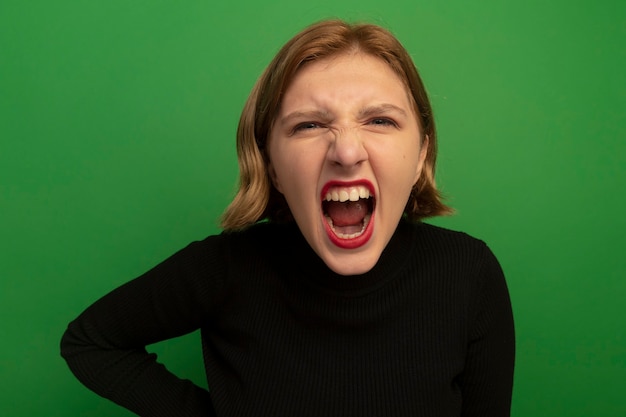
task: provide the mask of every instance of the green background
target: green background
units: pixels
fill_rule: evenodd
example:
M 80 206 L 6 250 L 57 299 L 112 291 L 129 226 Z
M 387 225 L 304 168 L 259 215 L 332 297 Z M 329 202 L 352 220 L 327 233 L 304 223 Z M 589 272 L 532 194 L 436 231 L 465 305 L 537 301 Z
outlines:
M 58 343 L 67 323 L 95 299 L 154 265 L 192 240 L 217 232 L 217 218 L 233 194 L 237 174 L 234 137 L 240 110 L 257 76 L 282 44 L 305 25 L 328 16 L 370 21 L 389 27 L 412 53 L 431 95 L 440 132 L 439 184 L 459 214 L 434 223 L 470 233 L 487 241 L 498 256 L 507 275 L 515 311 L 518 342 L 513 416 L 622 417 L 626 415 L 626 224 L 625 219 L 626 141 L 626 2 L 614 0 L 583 1 L 503 1 L 341 0 L 305 2 L 117 0 L 97 1 L 2 0 L 0 8 L 0 412 L 4 416 L 129 416 L 128 412 L 87 391 L 71 375 L 58 353 Z M 204 385 L 198 333 L 152 347 L 177 374 Z

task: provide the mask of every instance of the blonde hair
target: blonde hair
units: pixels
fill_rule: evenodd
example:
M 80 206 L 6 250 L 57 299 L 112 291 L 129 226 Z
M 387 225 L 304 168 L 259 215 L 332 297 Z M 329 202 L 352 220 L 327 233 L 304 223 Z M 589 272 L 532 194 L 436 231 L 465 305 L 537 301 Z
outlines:
M 238 191 L 223 215 L 221 225 L 226 230 L 242 229 L 260 220 L 283 221 L 291 219 L 291 214 L 284 198 L 272 185 L 267 167 L 269 162 L 266 146 L 274 122 L 279 110 L 283 95 L 300 68 L 307 63 L 342 53 L 358 51 L 377 57 L 386 62 L 405 84 L 415 106 L 415 110 L 422 133 L 427 139 L 427 154 L 420 178 L 414 186 L 405 209 L 405 215 L 413 220 L 440 215 L 450 214 L 452 210 L 442 202 L 441 196 L 435 185 L 434 176 L 437 151 L 436 131 L 430 103 L 421 79 L 409 54 L 395 37 L 384 28 L 371 24 L 350 24 L 340 20 L 326 20 L 309 26 L 296 35 L 283 46 L 257 81 L 242 111 L 237 133 L 237 150 L 240 174 Z

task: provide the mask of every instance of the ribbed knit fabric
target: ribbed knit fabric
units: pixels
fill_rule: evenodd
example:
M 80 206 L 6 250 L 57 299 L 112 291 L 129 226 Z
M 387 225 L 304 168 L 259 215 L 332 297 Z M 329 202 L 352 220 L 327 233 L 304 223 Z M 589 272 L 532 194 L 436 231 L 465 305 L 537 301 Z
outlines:
M 62 340 L 62 354 L 76 376 L 92 390 L 143 416 L 314 417 L 396 417 L 509 416 L 514 360 L 513 320 L 507 288 L 498 262 L 484 243 L 463 234 L 424 224 L 410 224 L 402 221 L 376 266 L 366 274 L 346 277 L 332 273 L 310 248 L 295 225 L 259 224 L 243 232 L 220 234 L 192 244 L 142 276 L 100 299 L 70 324 Z M 202 328 L 203 353 L 210 393 L 169 373 L 144 346 Z

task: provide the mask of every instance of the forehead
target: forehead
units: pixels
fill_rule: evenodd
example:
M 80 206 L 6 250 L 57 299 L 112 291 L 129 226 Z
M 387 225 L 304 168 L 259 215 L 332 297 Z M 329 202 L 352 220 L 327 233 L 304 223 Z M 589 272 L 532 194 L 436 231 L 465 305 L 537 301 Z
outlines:
M 302 105 L 311 101 L 326 101 L 337 100 L 341 101 L 350 100 L 373 101 L 379 100 L 386 101 L 390 100 L 414 112 L 413 99 L 405 82 L 392 68 L 387 62 L 380 58 L 361 52 L 344 53 L 310 62 L 301 67 L 295 74 L 286 90 L 281 103 L 279 114 L 284 112 L 285 108 Z

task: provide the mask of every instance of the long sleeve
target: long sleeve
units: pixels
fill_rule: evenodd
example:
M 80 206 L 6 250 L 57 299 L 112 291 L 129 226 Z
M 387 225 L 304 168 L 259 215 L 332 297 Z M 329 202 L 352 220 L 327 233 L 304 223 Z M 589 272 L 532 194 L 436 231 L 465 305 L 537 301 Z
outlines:
M 294 224 L 279 225 L 263 223 L 242 232 L 222 235 L 191 245 L 141 277 L 117 289 L 94 304 L 69 326 L 62 343 L 62 352 L 76 376 L 92 390 L 143 416 L 355 416 L 425 416 L 507 417 L 510 412 L 514 349 L 513 321 L 507 287 L 499 264 L 484 243 L 463 234 L 424 224 L 401 223 L 375 267 L 361 276 L 338 276 L 313 252 Z M 144 349 L 146 345 L 200 328 L 206 372 L 211 394 L 171 374 Z
M 463 393 L 463 417 L 502 417 L 510 415 L 511 397 L 512 392 L 515 350 L 515 340 L 512 310 L 508 291 L 501 267 L 491 251 L 485 246 L 486 253 L 480 272 L 483 281 L 476 299 L 475 318 L 474 324 L 470 331 L 470 338 L 465 367 L 460 382 Z
M 189 333 L 207 324 L 218 305 L 226 271 L 222 261 L 218 243 L 219 236 L 192 244 L 138 278 L 116 289 L 93 304 L 69 325 L 61 341 L 61 352 L 75 376 L 91 390 L 142 416 L 214 416 L 208 392 L 189 381 L 178 378 L 157 361 L 156 355 L 146 352 L 145 345 Z

